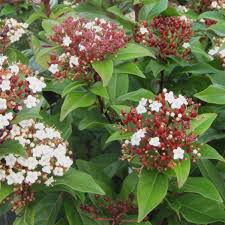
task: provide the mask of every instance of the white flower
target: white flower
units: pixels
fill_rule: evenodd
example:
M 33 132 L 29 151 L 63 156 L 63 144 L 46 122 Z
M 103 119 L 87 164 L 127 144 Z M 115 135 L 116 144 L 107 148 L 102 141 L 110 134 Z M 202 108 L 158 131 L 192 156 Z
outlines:
M 185 158 L 184 157 L 184 150 L 179 147 L 178 148 L 173 150 L 174 156 L 173 155 L 174 160 L 181 159 Z
M 6 174 L 5 170 L 0 169 L 0 181 L 4 180 L 6 178 Z
M 6 162 L 6 165 L 10 167 L 13 167 L 15 164 L 17 160 L 17 158 L 12 154 L 10 154 L 4 157 L 4 158 Z
M 179 17 L 181 18 L 179 19 L 186 21 L 189 19 L 184 15 Z
M 13 138 L 18 135 L 20 135 L 20 130 L 19 126 L 18 126 L 14 124 L 12 127 L 11 131 L 10 132 L 10 136 Z
M 46 84 L 37 78 L 35 77 L 29 77 L 26 79 L 29 83 L 29 87 L 32 91 L 34 93 L 41 92 L 44 87 L 45 89 L 46 85 Z
M 38 98 L 37 100 L 37 98 L 32 96 L 33 95 L 28 95 L 27 99 L 24 100 L 24 104 L 25 104 L 27 108 L 32 108 L 36 106 L 38 106 L 36 105 L 40 102 Z
M 1 82 L 0 87 L 2 90 L 2 91 L 6 91 L 11 89 L 10 82 L 7 78 L 6 80 L 2 80 L 2 84 Z
M 56 138 L 60 138 L 60 133 L 53 128 L 50 127 L 45 129 L 46 133 L 46 138 L 52 139 Z
M 19 125 L 23 128 L 31 127 L 33 125 L 34 121 L 35 120 L 30 119 L 28 120 L 24 120 L 19 122 Z
M 13 72 L 16 76 L 18 74 L 20 70 L 18 66 L 15 64 L 13 66 L 12 64 L 9 68 L 12 74 Z
M 7 109 L 7 103 L 6 99 L 0 98 L 0 110 L 4 110 Z
M 160 146 L 160 141 L 159 137 L 154 137 L 150 139 L 149 144 L 156 147 Z
M 153 101 L 150 105 L 149 107 L 150 107 L 152 111 L 159 112 L 161 107 L 162 107 L 162 104 L 161 103 L 157 101 Z
M 64 46 L 69 47 L 69 46 L 72 42 L 72 41 L 69 36 L 66 35 L 63 39 L 63 44 Z
M 7 115 L 1 115 L 0 113 L 0 129 L 2 129 L 7 126 L 9 125 L 9 118 L 8 120 Z
M 38 162 L 36 158 L 34 157 L 29 157 L 27 160 L 27 166 L 29 170 L 32 170 L 36 168 L 38 164 Z
M 208 54 L 212 56 L 217 54 L 219 50 L 219 47 L 215 47 L 214 49 L 209 50 Z
M 64 170 L 63 172 L 63 168 L 60 167 L 56 167 L 53 171 L 53 174 L 56 176 L 63 176 L 64 173 L 63 174 Z
M 54 181 L 55 181 L 53 177 L 50 177 L 47 181 L 46 179 L 45 185 L 47 186 L 51 186 Z
M 140 33 L 143 35 L 147 33 L 148 33 L 148 29 L 144 27 L 141 27 L 140 29 Z
M 35 129 L 42 130 L 46 127 L 45 126 L 43 123 L 37 123 L 34 125 Z
M 22 184 L 23 180 L 24 182 L 24 177 L 22 173 L 20 172 L 16 173 L 12 171 L 11 172 L 6 178 L 7 182 L 8 185 L 17 184 Z
M 169 93 L 165 93 L 165 100 L 169 102 L 171 104 L 174 100 L 175 99 L 174 96 L 173 92 L 171 90 Z
M 79 44 L 79 50 L 82 51 L 86 50 L 85 46 L 84 46 L 81 44 Z
M 51 172 L 51 167 L 47 165 L 48 166 L 44 166 L 42 169 L 42 171 L 48 174 L 52 173 Z
M 78 66 L 79 64 L 79 58 L 75 56 L 71 56 L 70 59 L 69 63 L 71 68 L 74 66 L 72 65 Z
M 131 144 L 133 145 L 137 145 L 138 146 L 140 144 L 141 138 L 145 137 L 146 131 L 146 129 L 144 128 L 142 129 L 141 129 L 134 133 L 131 138 Z
M 7 57 L 6 56 L 0 55 L 0 68 L 7 59 Z
M 34 183 L 38 180 L 38 172 L 34 171 L 36 172 L 28 171 L 27 174 L 25 181 L 27 183 L 33 184 Z
M 179 5 L 177 7 L 178 11 L 183 12 L 181 13 L 185 13 L 189 11 L 188 10 L 185 6 Z
M 198 154 L 198 150 L 194 149 L 193 152 L 193 154 L 196 154 L 194 155 Z
M 148 111 L 147 110 L 145 107 L 147 103 L 147 99 L 143 98 L 139 101 L 139 104 L 136 108 L 136 110 L 138 114 L 142 114 Z
M 147 112 L 147 110 L 145 106 L 139 104 L 136 108 L 136 110 L 138 114 L 142 114 Z
M 219 52 L 219 53 L 221 57 L 225 58 L 225 49 L 224 49 Z
M 182 47 L 186 49 L 189 48 L 190 48 L 190 44 L 188 42 L 184 42 L 186 43 L 183 43 Z
M 213 8 L 217 8 L 218 6 L 218 5 L 217 1 L 213 1 L 211 4 L 212 9 Z
M 53 74 L 54 74 L 58 72 L 59 72 L 58 65 L 59 64 L 51 64 L 51 66 L 47 69 Z
M 44 130 L 40 129 L 42 130 L 37 130 L 35 134 L 34 133 L 34 137 L 35 137 L 40 140 L 44 140 L 46 138 L 46 134 L 45 130 Z
M 73 163 L 74 162 L 70 159 L 71 158 L 67 156 L 63 156 L 59 158 L 58 157 L 57 164 L 58 165 L 60 165 L 66 168 L 70 168 Z

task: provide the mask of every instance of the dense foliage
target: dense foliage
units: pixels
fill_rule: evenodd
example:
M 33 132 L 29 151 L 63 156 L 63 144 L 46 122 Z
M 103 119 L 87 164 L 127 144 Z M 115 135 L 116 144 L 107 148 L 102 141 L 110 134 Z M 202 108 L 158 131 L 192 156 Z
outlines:
M 0 2 L 0 196 L 0 224 L 27 225 L 176 225 L 208 224 L 219 225 L 225 224 L 225 145 L 225 0 L 89 0 L 14 0 L 4 1 Z

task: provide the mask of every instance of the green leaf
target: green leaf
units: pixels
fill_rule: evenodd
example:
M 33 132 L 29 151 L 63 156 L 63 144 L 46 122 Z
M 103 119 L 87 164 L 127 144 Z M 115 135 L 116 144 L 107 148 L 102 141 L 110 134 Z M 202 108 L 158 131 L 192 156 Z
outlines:
M 120 19 L 126 22 L 129 22 L 130 25 L 133 26 L 135 25 L 135 22 L 122 14 L 124 13 L 122 12 L 121 11 L 117 6 L 113 6 L 109 8 L 108 7 L 107 11 L 113 14 Z
M 26 156 L 26 152 L 22 145 L 17 141 L 11 140 L 6 140 L 4 143 L 0 144 L 0 156 L 6 155 L 9 154 L 13 154 L 21 156 Z
M 34 225 L 54 225 L 57 218 L 57 216 L 60 210 L 62 205 L 63 195 L 58 193 L 40 193 L 40 196 L 37 196 L 37 199 L 35 200 L 35 204 L 33 204 L 33 206 L 35 213 L 35 220 Z M 31 224 L 26 224 L 29 225 Z
M 153 76 L 156 77 L 157 77 L 158 74 L 165 69 L 165 66 L 159 63 L 155 60 L 151 60 L 148 64 L 145 69 L 147 71 L 151 71 L 153 72 Z
M 35 21 L 39 19 L 41 19 L 45 18 L 43 19 L 47 18 L 47 17 L 44 12 L 41 12 L 40 11 L 32 13 L 28 19 L 27 18 L 26 23 L 30 25 Z
M 159 172 L 153 171 L 149 171 L 143 170 L 141 174 L 137 189 L 137 193 L 138 209 L 139 209 L 138 216 L 138 222 L 141 222 L 146 216 L 151 211 L 162 202 L 165 197 L 167 193 L 168 185 L 168 179 L 166 175 L 158 173 Z
M 189 177 L 184 185 L 181 190 L 181 191 L 186 192 L 196 193 L 201 195 L 206 198 L 208 198 L 212 200 L 217 201 L 222 203 L 223 201 L 218 191 L 212 182 L 208 179 L 204 177 Z
M 222 179 L 221 175 L 218 170 L 212 162 L 208 160 L 204 160 L 200 159 L 197 163 L 199 168 L 202 175 L 210 180 L 215 186 L 219 192 L 224 201 L 225 201 L 225 186 L 223 178 Z
M 181 206 L 180 212 L 184 217 L 186 220 L 192 223 L 197 224 L 207 224 L 219 221 L 224 222 L 225 222 L 225 215 L 223 207 L 217 202 L 211 200 L 203 197 L 201 195 L 193 194 L 186 194 L 182 196 L 177 200 Z
M 145 19 L 150 20 L 155 16 L 157 16 L 162 12 L 167 9 L 168 5 L 168 0 L 151 0 L 142 7 L 139 13 L 139 18 L 140 20 L 144 20 Z
M 213 113 L 204 113 L 206 114 L 201 114 L 197 116 L 194 120 L 191 121 L 191 126 L 189 132 L 193 132 L 194 134 L 199 135 L 203 134 L 207 129 L 208 131 L 208 129 L 216 118 L 217 116 L 217 114 Z
M 153 58 L 155 58 L 154 54 L 150 51 L 150 49 L 144 47 L 138 44 L 133 43 L 129 43 L 125 48 L 120 49 L 116 55 L 114 56 L 115 60 L 128 60 L 142 57 L 149 56 Z
M 117 131 L 111 135 L 110 136 L 106 141 L 106 143 L 109 143 L 113 141 L 117 141 L 120 140 L 120 141 L 125 139 L 129 139 L 131 137 L 132 133 L 128 132 L 130 133 L 122 133 L 119 131 Z
M 76 163 L 79 169 L 80 170 L 84 172 L 85 172 L 93 177 L 95 181 L 104 191 L 107 195 L 112 196 L 112 184 L 111 180 L 107 175 L 102 169 L 98 167 L 98 164 L 91 162 L 90 162 L 83 160 L 78 159 L 77 161 L 76 159 Z
M 11 14 L 16 14 L 16 11 L 15 6 L 9 5 L 11 4 L 7 4 L 1 9 L 0 14 L 0 16 L 7 16 Z
M 98 82 L 94 84 L 90 89 L 90 91 L 94 94 L 102 97 L 106 99 L 109 99 L 109 96 L 106 88 L 104 87 L 103 86 L 101 82 Z
M 141 98 L 147 98 L 149 99 L 154 98 L 154 94 L 151 91 L 141 88 L 136 91 L 130 92 L 117 98 L 117 100 L 123 102 L 121 101 L 125 101 L 128 100 L 137 102 L 140 101 Z
M 217 35 L 221 37 L 225 37 L 225 26 L 224 21 L 220 21 L 222 22 L 218 22 L 215 24 L 210 26 L 208 29 L 214 31 Z
M 34 56 L 35 56 L 35 60 L 37 64 L 41 66 L 42 68 L 47 69 L 48 67 L 48 63 L 50 59 L 50 53 L 57 50 L 58 49 L 60 48 L 57 46 L 54 47 L 45 48 L 41 48 Z
M 89 106 L 93 105 L 96 99 L 96 98 L 93 94 L 81 92 L 73 92 L 69 94 L 68 94 L 65 99 L 61 109 L 60 121 L 63 121 L 68 114 L 72 111 L 78 108 L 88 107 Z
M 61 96 L 64 97 L 68 94 L 81 87 L 85 85 L 84 83 L 80 83 L 79 81 L 75 81 L 70 83 L 64 88 L 64 89 Z
M 219 11 L 207 11 L 205 12 L 204 12 L 198 16 L 199 21 L 201 19 L 210 19 L 218 21 L 224 20 L 225 18 Z
M 201 155 L 201 159 L 213 159 L 218 160 L 224 162 L 225 162 L 225 159 L 217 152 L 218 151 L 209 145 L 205 144 L 203 145 L 201 145 L 199 146 L 201 150 L 200 151 Z
M 178 186 L 180 188 L 183 186 L 187 179 L 189 174 L 191 165 L 189 156 L 188 158 L 182 161 L 177 163 L 176 166 L 174 170 L 176 174 L 177 178 Z
M 145 75 L 143 73 L 135 63 L 129 62 L 127 63 L 121 64 L 116 67 L 115 69 L 115 73 L 122 73 L 134 75 L 144 78 L 145 78 Z
M 0 203 L 13 192 L 13 186 L 10 186 L 5 184 L 1 184 L 0 187 Z
M 129 79 L 127 74 L 116 74 L 118 73 L 114 74 L 107 88 L 107 92 L 108 90 L 110 100 L 115 101 L 115 100 L 117 97 L 127 93 L 129 88 Z
M 70 225 L 97 225 L 99 224 L 95 221 L 91 219 L 82 212 L 79 207 L 79 204 L 75 204 L 75 202 L 74 201 L 70 199 L 66 199 L 66 201 L 64 203 L 64 207 L 67 220 L 69 224 Z
M 66 186 L 74 190 L 81 192 L 88 193 L 92 193 L 97 194 L 104 195 L 105 193 L 102 189 L 89 174 L 83 172 L 75 169 L 71 168 L 63 177 L 57 178 L 54 184 L 54 186 L 60 185 L 62 186 Z
M 136 189 L 138 182 L 138 177 L 136 173 L 132 173 L 130 174 L 124 179 L 121 190 L 119 194 L 119 197 L 125 200 L 128 199 L 130 193 L 134 193 Z
M 34 224 L 35 220 L 35 211 L 33 207 L 26 207 L 24 211 L 22 216 L 16 218 L 15 223 L 14 221 L 13 225 L 34 225 L 35 223 Z
M 201 100 L 209 103 L 218 104 L 225 104 L 225 88 L 217 86 L 211 85 L 206 89 L 196 94 L 195 93 L 195 97 L 199 98 Z
M 99 75 L 102 79 L 104 88 L 106 86 L 107 86 L 112 77 L 113 71 L 113 61 L 109 59 L 102 61 L 97 61 L 92 64 L 92 65 L 95 70 Z

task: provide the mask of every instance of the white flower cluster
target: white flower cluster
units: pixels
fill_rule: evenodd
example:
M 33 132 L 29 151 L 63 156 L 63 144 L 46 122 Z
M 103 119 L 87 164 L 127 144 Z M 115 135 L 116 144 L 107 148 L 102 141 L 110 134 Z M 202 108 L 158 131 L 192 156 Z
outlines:
M 139 102 L 138 107 L 137 105 L 136 110 L 138 114 L 142 114 L 147 112 L 147 109 L 149 110 L 149 109 L 153 112 L 159 112 L 163 104 L 157 101 L 148 100 L 144 98 L 142 98 Z M 173 92 L 172 91 L 168 92 L 167 91 L 165 88 L 163 91 L 165 95 L 165 100 L 169 103 L 171 108 L 174 109 L 179 109 L 184 105 L 188 105 L 187 99 L 184 96 L 180 95 L 177 98 L 175 97 Z M 147 108 L 147 102 L 148 103 L 149 101 L 149 108 Z M 174 114 L 170 115 L 173 116 L 173 115 Z
M 9 19 L 5 19 L 3 25 L 4 23 L 4 29 L 7 29 L 7 33 L 6 34 L 11 43 L 13 43 L 20 40 L 20 39 L 26 32 L 27 27 L 28 29 L 28 24 L 24 23 L 20 23 L 15 20 L 16 19 L 10 18 Z M 2 37 L 0 37 L 0 38 L 4 38 Z
M 214 2 L 213 0 L 210 6 L 211 9 L 225 9 L 225 1 L 223 0 L 215 0 Z
M 27 153 L 27 157 L 24 157 L 12 154 L 6 155 L 1 157 L 0 172 L 0 181 L 5 181 L 9 185 L 20 185 L 24 183 L 30 185 L 37 183 L 43 183 L 48 186 L 52 184 L 55 176 L 63 176 L 64 172 L 68 170 L 71 166 L 73 162 L 71 158 L 68 156 L 67 145 L 62 139 L 60 133 L 52 127 L 49 127 L 42 123 L 37 123 L 33 119 L 29 120 L 20 121 L 19 125 L 13 125 L 9 139 L 18 140 L 20 144 L 24 147 Z
M 41 90 L 47 86 L 44 82 L 44 78 L 37 78 L 35 74 L 25 65 L 19 63 L 15 63 L 9 66 L 6 56 L 0 55 L 0 74 L 1 72 L 0 81 L 0 140 L 3 141 L 9 135 L 11 128 L 12 121 L 16 116 L 16 114 L 24 108 L 32 108 L 36 106 L 40 102 L 38 94 Z

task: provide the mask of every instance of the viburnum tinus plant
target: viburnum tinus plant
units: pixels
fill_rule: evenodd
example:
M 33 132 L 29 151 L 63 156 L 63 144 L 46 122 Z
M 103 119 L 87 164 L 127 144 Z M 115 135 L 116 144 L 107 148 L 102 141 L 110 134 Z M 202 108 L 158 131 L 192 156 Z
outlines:
M 0 225 L 7 225 L 194 225 L 225 225 L 225 168 L 224 164 L 225 116 L 224 110 L 225 100 L 225 2 L 221 0 L 188 0 L 184 1 L 166 0 L 37 0 L 0 1 L 0 189 Z

